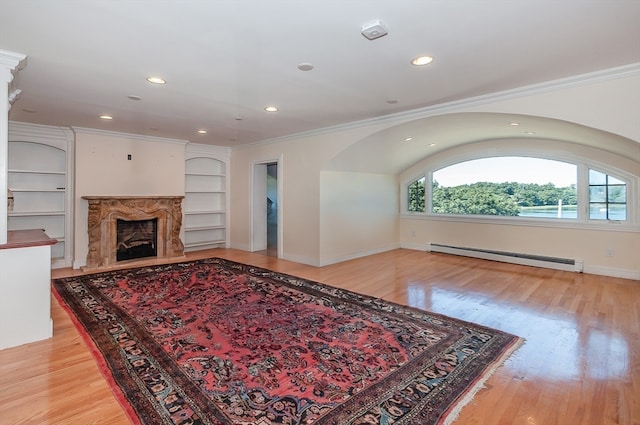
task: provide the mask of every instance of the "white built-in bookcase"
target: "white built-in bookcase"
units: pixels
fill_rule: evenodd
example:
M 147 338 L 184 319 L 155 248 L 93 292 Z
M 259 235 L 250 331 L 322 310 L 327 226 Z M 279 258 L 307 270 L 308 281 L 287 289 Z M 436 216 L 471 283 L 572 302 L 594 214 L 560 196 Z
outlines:
M 70 267 L 72 263 L 73 241 L 73 163 L 74 136 L 69 128 L 37 125 L 14 122 L 10 122 L 8 134 L 8 188 L 12 191 L 14 199 L 13 209 L 8 212 L 7 230 L 44 229 L 49 237 L 57 239 L 58 243 L 52 247 L 52 268 Z
M 185 181 L 185 197 L 183 205 L 183 239 L 186 251 L 193 251 L 219 247 L 229 247 L 229 217 L 228 213 L 229 197 L 229 165 L 230 153 L 228 148 L 195 144 L 188 144 L 186 148 Z

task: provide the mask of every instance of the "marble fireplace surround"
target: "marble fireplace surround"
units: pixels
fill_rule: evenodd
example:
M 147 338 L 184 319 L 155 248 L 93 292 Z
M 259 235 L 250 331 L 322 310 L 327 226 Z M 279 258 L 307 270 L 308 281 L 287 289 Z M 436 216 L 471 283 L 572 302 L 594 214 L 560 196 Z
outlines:
M 85 269 L 102 269 L 112 267 L 124 261 L 117 262 L 117 220 L 142 220 L 157 219 L 157 259 L 164 259 L 178 257 L 184 257 L 184 245 L 180 238 L 180 231 L 182 223 L 182 200 L 185 196 L 82 196 L 88 203 L 88 251 Z M 127 264 L 135 261 L 148 260 L 148 258 L 137 260 L 128 260 Z

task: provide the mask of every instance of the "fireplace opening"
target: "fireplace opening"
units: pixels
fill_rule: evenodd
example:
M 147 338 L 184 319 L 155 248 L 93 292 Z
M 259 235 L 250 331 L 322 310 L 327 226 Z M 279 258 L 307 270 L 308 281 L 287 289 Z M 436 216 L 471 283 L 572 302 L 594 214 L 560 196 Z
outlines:
M 122 261 L 148 257 L 153 257 L 157 256 L 157 218 L 145 220 L 127 220 L 117 219 L 116 227 L 117 237 L 117 242 L 116 261 Z

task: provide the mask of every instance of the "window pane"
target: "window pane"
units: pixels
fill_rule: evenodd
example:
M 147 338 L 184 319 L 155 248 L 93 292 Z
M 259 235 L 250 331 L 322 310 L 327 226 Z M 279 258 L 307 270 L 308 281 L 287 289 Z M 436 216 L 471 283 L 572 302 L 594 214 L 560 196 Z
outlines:
M 625 182 L 618 179 L 612 176 L 608 176 L 608 184 L 611 185 L 625 185 Z
M 609 202 L 622 203 L 626 203 L 626 187 L 624 186 L 610 186 L 609 188 L 608 199 Z
M 606 186 L 590 186 L 589 190 L 590 202 L 604 202 L 606 199 Z
M 607 204 L 605 203 L 591 203 L 590 206 L 590 211 L 589 215 L 590 219 L 601 220 L 607 220 Z
M 589 183 L 592 185 L 598 185 L 598 184 L 602 185 L 606 184 L 606 174 L 590 169 L 589 172 Z
M 425 212 L 425 177 L 421 177 L 413 182 L 408 187 L 408 201 L 407 210 L 410 212 Z
M 438 214 L 465 214 L 538 217 L 543 218 L 577 218 L 577 165 L 539 158 L 519 157 L 494 157 L 462 162 L 433 172 L 433 185 L 432 212 Z
M 626 214 L 626 205 L 609 205 L 609 219 L 612 220 L 618 220 L 623 221 L 627 219 Z
M 590 205 L 589 212 L 589 218 L 596 220 L 626 220 L 627 212 L 626 183 L 619 179 L 594 170 L 589 170 L 589 201 Z

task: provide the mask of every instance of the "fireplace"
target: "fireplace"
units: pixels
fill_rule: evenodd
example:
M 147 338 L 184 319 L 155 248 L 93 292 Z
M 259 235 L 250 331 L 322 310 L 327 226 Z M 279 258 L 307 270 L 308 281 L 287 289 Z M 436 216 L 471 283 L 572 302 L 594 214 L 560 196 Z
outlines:
M 180 238 L 180 231 L 182 223 L 182 210 L 181 205 L 183 196 L 83 196 L 88 202 L 88 249 L 86 269 L 99 269 L 112 267 L 119 263 L 148 259 L 154 257 L 159 259 L 184 257 L 184 246 Z
M 143 220 L 130 220 L 116 219 L 116 261 L 122 261 L 157 256 L 157 218 Z

